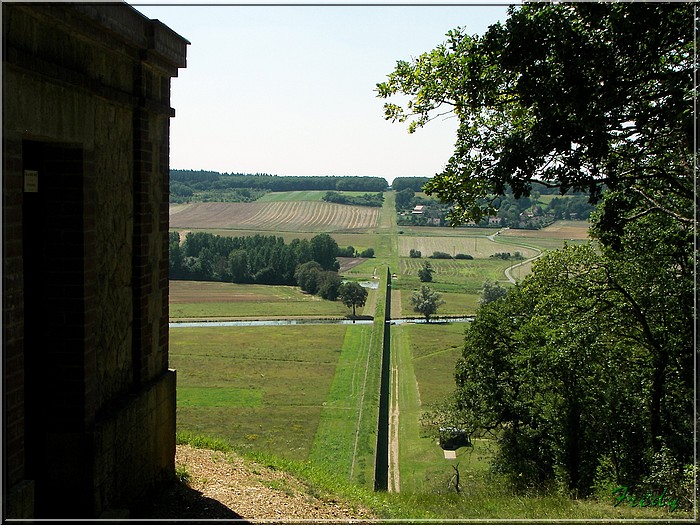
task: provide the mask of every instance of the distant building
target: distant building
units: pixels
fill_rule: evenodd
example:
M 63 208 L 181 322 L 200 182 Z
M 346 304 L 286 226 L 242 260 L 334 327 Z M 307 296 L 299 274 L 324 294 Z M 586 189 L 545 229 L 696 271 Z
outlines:
M 412 214 L 417 215 L 421 215 L 424 213 L 425 207 L 424 205 L 416 205 L 413 210 L 412 213 Z
M 170 81 L 186 63 L 187 41 L 156 20 L 149 20 L 126 4 L 46 3 L 2 3 L 3 39 L 3 283 L 3 516 L 7 518 L 89 518 L 122 516 L 153 487 L 174 477 L 175 427 L 175 371 L 168 369 L 168 199 L 170 92 Z

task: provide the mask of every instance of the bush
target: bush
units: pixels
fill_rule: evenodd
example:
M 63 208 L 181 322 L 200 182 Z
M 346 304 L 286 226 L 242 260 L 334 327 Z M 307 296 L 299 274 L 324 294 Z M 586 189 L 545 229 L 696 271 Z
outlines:
M 429 255 L 430 258 L 435 259 L 452 259 L 453 257 L 449 254 L 444 252 L 436 251 L 430 256 Z
M 421 258 L 422 256 L 422 252 L 414 249 L 411 249 L 409 252 L 409 257 L 412 258 Z
M 373 258 L 374 256 L 374 249 L 372 248 L 368 248 L 360 253 L 359 257 L 364 258 Z
M 460 259 L 473 260 L 474 258 L 472 255 L 459 253 L 460 254 L 456 254 L 454 258 L 456 259 Z

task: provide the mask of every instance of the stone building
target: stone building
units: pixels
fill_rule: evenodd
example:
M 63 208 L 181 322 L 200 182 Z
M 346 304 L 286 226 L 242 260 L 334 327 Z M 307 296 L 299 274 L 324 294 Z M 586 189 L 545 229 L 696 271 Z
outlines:
M 169 153 L 170 81 L 186 63 L 187 41 L 158 21 L 148 19 L 126 4 L 3 3 L 3 173 L 2 177 L 3 313 L 3 517 L 78 518 L 123 515 L 151 488 L 174 477 L 175 429 L 175 371 L 168 369 L 168 193 Z

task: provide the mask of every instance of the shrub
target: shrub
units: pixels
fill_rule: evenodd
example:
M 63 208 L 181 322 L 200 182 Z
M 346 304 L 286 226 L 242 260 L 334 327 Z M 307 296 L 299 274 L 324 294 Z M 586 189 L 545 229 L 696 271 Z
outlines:
M 430 258 L 435 259 L 452 259 L 453 257 L 449 254 L 445 252 L 435 251 L 430 257 Z

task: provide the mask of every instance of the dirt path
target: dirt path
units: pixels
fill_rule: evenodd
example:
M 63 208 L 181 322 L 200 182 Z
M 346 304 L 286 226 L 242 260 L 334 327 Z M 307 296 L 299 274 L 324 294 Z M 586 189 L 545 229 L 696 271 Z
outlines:
M 400 414 L 399 405 L 399 382 L 398 367 L 392 367 L 392 378 L 390 410 L 389 419 L 389 463 L 388 486 L 389 492 L 400 492 L 399 452 L 399 418 Z

